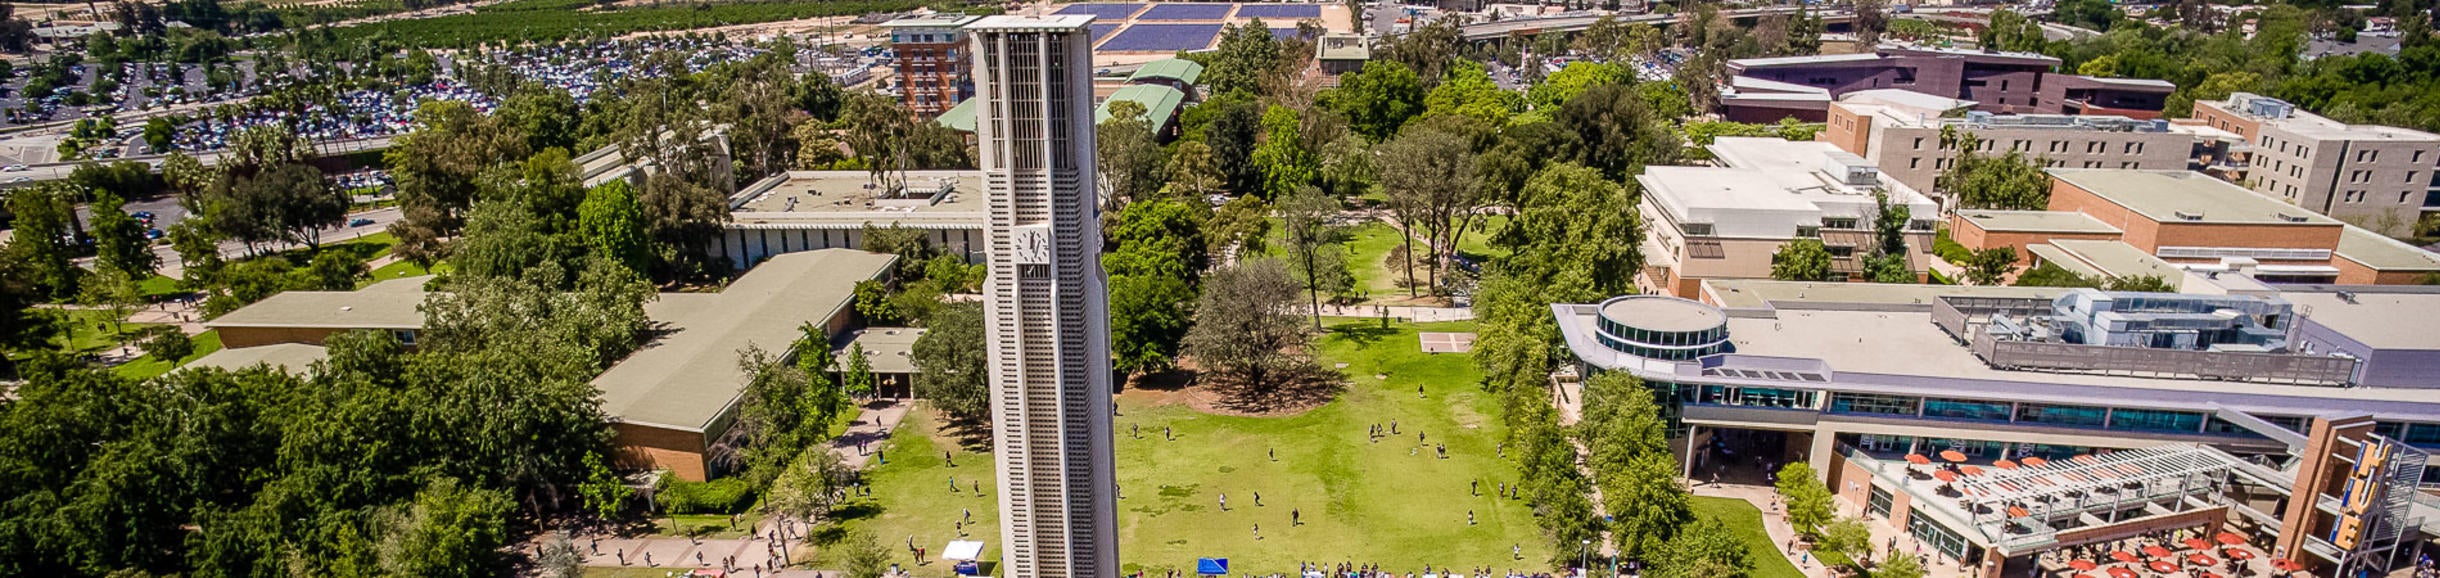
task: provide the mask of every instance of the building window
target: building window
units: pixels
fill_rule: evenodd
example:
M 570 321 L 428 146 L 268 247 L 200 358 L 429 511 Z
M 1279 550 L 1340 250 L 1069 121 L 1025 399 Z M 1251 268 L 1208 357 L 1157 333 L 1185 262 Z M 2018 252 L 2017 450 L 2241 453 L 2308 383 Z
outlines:
M 1913 140 L 1913 150 L 1922 150 L 1926 140 L 1924 137 L 1915 137 Z
M 2005 403 L 1943 398 L 1926 398 L 1923 402 L 1924 416 L 1929 417 L 1983 421 L 2009 421 L 2013 411 L 2009 404 Z
M 2183 432 L 2200 432 L 2205 416 L 2199 413 L 2153 410 L 2129 409 L 2117 409 L 2112 414 L 2107 429 L 2132 431 Z
M 1829 410 L 1834 413 L 1848 413 L 1914 416 L 1920 413 L 1920 398 L 1900 396 L 1865 394 L 1837 393 L 1833 395 Z
M 1859 218 L 1853 217 L 1825 217 L 1822 221 L 1822 227 L 1827 229 L 1840 230 L 1856 230 L 1861 228 Z
M 1683 228 L 1684 234 L 1690 236 L 1710 236 L 1714 234 L 1714 227 L 1712 223 L 1684 223 Z
M 2423 155 L 2425 151 L 2421 150 L 2416 150 L 2412 152 L 2412 162 L 2417 164 L 2419 167 L 2424 161 Z
M 2087 406 L 2032 404 L 2019 404 L 2016 416 L 2017 421 L 2021 422 L 2080 427 L 2101 427 L 2106 425 L 2108 413 L 2107 408 Z

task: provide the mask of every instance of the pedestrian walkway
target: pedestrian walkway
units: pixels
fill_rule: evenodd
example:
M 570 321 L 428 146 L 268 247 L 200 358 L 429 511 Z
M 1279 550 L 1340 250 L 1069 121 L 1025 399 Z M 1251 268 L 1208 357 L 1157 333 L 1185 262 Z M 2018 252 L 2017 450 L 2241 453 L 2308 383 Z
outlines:
M 724 570 L 731 577 L 768 576 L 795 578 L 832 577 L 844 575 L 836 570 L 781 569 L 812 554 L 811 546 L 803 541 L 811 525 L 798 521 L 770 517 L 757 524 L 746 538 L 704 539 L 673 536 L 622 536 L 603 534 L 577 536 L 572 538 L 579 551 L 586 554 L 585 566 L 667 568 L 676 571 L 701 568 Z M 850 468 L 862 470 L 912 408 L 909 399 L 883 399 L 869 402 L 841 435 L 830 442 L 830 450 Z M 526 546 L 536 548 L 543 540 L 539 538 Z
M 1371 305 L 1356 305 L 1350 306 L 1324 305 L 1319 308 L 1322 316 L 1370 318 L 1389 317 L 1400 320 L 1418 322 L 1460 321 L 1475 319 L 1472 308 L 1460 307 L 1381 306 Z M 1314 309 L 1310 306 L 1298 306 L 1299 313 L 1310 313 Z
M 1832 569 L 1803 552 L 1810 547 L 1797 542 L 1795 530 L 1786 519 L 1784 510 L 1778 507 L 1776 488 L 1765 485 L 1701 483 L 1691 481 L 1693 495 L 1732 498 L 1746 501 L 1762 511 L 1765 529 L 1779 553 L 1810 578 L 1833 578 L 1839 575 Z M 1841 516 L 1863 517 L 1872 537 L 1870 542 L 1874 560 L 1884 559 L 1893 545 L 1900 551 L 1911 555 L 1925 551 L 1919 543 L 1899 529 L 1889 525 L 1886 519 L 1864 516 L 1858 506 L 1841 501 L 1836 503 Z M 1952 560 L 1945 560 L 1935 552 L 1924 567 L 1926 578 L 1965 578 L 1969 575 Z

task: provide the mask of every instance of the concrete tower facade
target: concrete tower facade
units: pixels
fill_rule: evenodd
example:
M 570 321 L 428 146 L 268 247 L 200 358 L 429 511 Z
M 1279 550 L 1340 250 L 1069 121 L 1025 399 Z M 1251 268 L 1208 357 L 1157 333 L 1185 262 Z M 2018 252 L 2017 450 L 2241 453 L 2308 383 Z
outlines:
M 1118 575 L 1107 304 L 1094 185 L 1094 123 L 1089 16 L 995 16 L 970 24 L 979 103 L 977 130 L 990 214 L 985 230 L 989 276 L 985 289 L 990 388 L 1002 526 L 1004 576 L 1023 578 L 1105 577 Z

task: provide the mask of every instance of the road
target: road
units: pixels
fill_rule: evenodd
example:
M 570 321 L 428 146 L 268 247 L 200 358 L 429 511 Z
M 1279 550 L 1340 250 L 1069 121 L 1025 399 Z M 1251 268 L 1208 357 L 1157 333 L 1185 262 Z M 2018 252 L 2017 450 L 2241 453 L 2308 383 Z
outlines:
M 346 220 L 371 219 L 371 224 L 351 227 L 344 224 L 323 229 L 321 239 L 324 244 L 346 241 L 385 231 L 391 224 L 403 218 L 400 209 L 393 207 L 362 212 L 349 215 Z M 183 265 L 179 255 L 166 244 L 156 244 L 153 249 L 160 262 L 159 275 L 175 278 L 182 277 Z M 245 244 L 233 241 L 221 243 L 221 253 L 224 258 L 237 258 L 249 254 Z M 298 247 L 302 245 L 276 244 L 278 245 L 261 247 L 261 251 L 274 251 Z M 89 259 L 83 259 L 78 264 L 90 267 Z
M 27 170 L 0 174 L 0 188 L 10 188 L 38 182 L 66 179 L 83 161 L 28 166 Z M 386 149 L 393 143 L 394 136 L 379 137 L 312 144 L 317 153 L 323 156 L 340 156 L 360 152 Z M 144 155 L 95 162 L 112 162 L 129 161 L 144 162 L 157 168 L 168 155 Z M 211 151 L 190 155 L 205 166 L 215 166 L 227 151 Z

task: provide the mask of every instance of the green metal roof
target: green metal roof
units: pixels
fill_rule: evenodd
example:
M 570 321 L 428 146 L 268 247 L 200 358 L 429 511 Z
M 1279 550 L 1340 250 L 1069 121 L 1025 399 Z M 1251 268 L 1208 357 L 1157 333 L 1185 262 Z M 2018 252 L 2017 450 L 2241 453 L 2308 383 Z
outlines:
M 1110 103 L 1120 101 L 1132 101 L 1143 105 L 1146 111 L 1145 120 L 1156 129 L 1167 125 L 1183 102 L 1185 95 L 1182 91 L 1167 86 L 1138 84 L 1124 87 L 1115 92 L 1096 109 L 1095 119 L 1097 123 L 1108 120 Z
M 977 121 L 977 110 L 979 99 L 973 98 L 968 98 L 936 117 L 936 122 L 951 129 L 969 133 L 975 132 Z
M 1204 66 L 1188 60 L 1172 58 L 1145 63 L 1126 79 L 1131 83 L 1138 83 L 1148 79 L 1173 79 L 1185 84 L 1196 84 L 1204 70 Z

